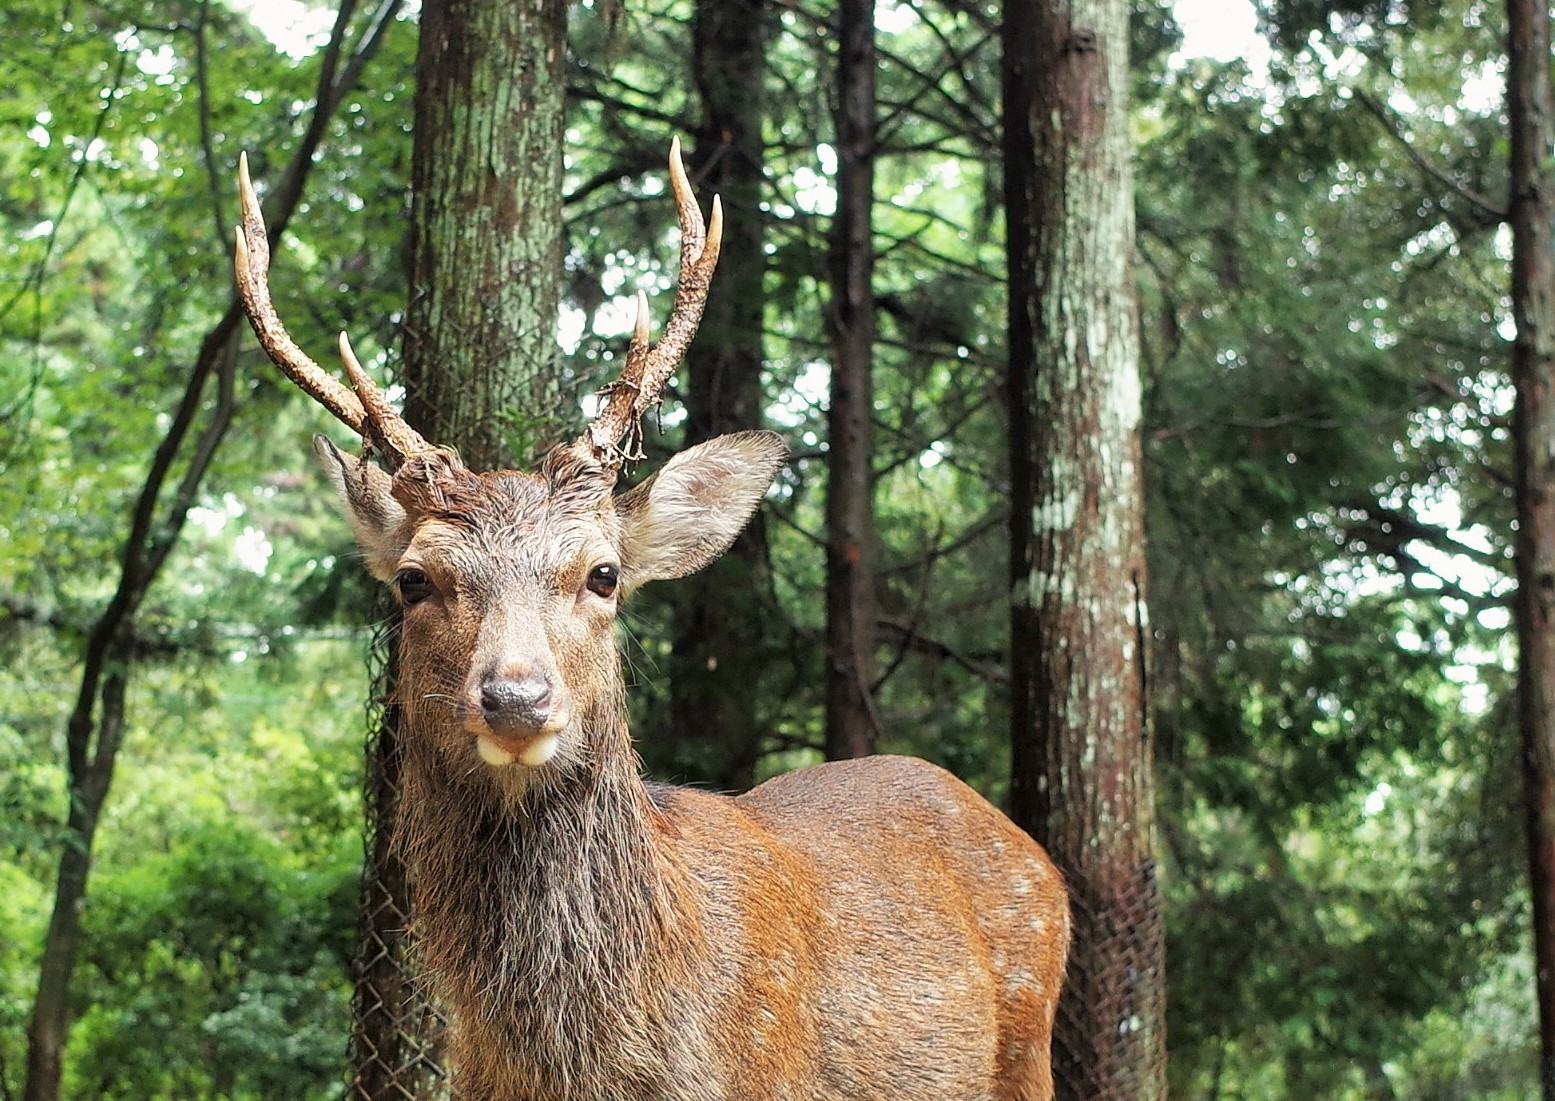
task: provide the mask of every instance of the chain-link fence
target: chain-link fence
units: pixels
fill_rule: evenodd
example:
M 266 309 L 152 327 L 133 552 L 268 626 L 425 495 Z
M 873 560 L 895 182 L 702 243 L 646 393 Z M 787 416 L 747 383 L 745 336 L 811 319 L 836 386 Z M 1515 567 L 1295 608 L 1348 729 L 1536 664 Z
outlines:
M 1153 1099 L 1163 1097 L 1165 1046 L 1153 1031 L 1164 1018 L 1164 947 L 1155 861 L 1147 859 L 1120 882 L 1109 883 L 1088 902 L 1085 889 L 1070 892 L 1076 949 L 1071 955 L 1053 1037 L 1053 1064 L 1059 1101 L 1101 1098 Z
M 369 705 L 364 792 L 365 859 L 359 892 L 358 951 L 354 966 L 353 1027 L 349 1050 L 350 1082 L 348 1097 L 355 1101 L 438 1101 L 449 1096 L 442 1055 L 443 1020 L 416 976 L 410 925 L 410 902 L 404 866 L 392 850 L 391 837 L 400 786 L 400 713 L 389 703 L 394 673 L 391 641 L 398 614 L 389 612 L 372 647 L 371 670 L 374 689 Z
M 359 946 L 354 968 L 353 1023 L 350 1050 L 350 1101 L 447 1101 L 451 1094 L 443 1056 L 445 1021 L 416 975 L 406 872 L 390 843 L 400 784 L 400 714 L 389 701 L 393 679 L 393 657 L 389 642 L 398 620 L 390 612 L 372 648 L 373 694 L 368 710 L 369 734 L 366 750 L 364 866 L 359 895 Z M 1142 1066 L 1130 1048 L 1148 1039 L 1134 1031 L 1160 1019 L 1160 1006 L 1152 1003 L 1163 996 L 1161 923 L 1153 917 L 1160 903 L 1154 863 L 1146 860 L 1129 883 L 1112 887 L 1105 903 L 1092 912 L 1079 897 L 1073 899 L 1076 935 L 1095 944 L 1091 958 L 1107 962 L 1092 974 L 1081 953 L 1072 958 L 1054 1037 L 1054 1066 L 1059 1098 L 1100 1097 L 1137 1071 L 1136 1089 L 1112 1096 L 1148 1097 L 1161 1079 L 1161 1067 Z M 1123 1006 L 1134 1006 L 1139 1019 L 1129 1020 Z M 1114 1027 L 1097 1029 L 1098 1022 L 1112 1021 Z

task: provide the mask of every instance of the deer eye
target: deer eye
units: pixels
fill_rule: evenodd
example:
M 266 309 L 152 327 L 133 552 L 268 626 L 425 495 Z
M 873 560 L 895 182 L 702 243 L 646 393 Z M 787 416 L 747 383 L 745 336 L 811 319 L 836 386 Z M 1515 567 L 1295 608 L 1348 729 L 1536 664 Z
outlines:
M 407 605 L 413 605 L 426 599 L 434 593 L 434 587 L 429 577 L 418 569 L 404 569 L 395 574 L 395 585 L 403 602 Z
M 595 567 L 589 574 L 586 583 L 586 588 L 596 595 L 607 599 L 613 596 L 619 584 L 619 572 L 617 567 L 611 564 L 603 564 Z

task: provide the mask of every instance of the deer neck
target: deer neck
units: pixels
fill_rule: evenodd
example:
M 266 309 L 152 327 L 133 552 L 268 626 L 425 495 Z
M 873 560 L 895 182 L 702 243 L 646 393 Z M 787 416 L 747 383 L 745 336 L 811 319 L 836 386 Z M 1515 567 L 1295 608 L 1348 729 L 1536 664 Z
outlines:
M 660 816 L 640 778 L 622 710 L 583 717 L 593 747 L 586 767 L 531 783 L 516 797 L 487 775 L 454 765 L 414 730 L 408 731 L 397 842 L 413 881 L 419 956 L 465 1032 L 490 1030 L 488 1041 L 514 1051 L 514 1066 L 556 1067 L 568 1078 L 621 1072 L 599 1064 L 605 1053 L 642 1048 L 641 1039 L 669 1027 L 667 1000 L 698 953 L 699 925 L 683 871 L 658 844 Z M 543 1096 L 539 1080 L 526 1087 Z

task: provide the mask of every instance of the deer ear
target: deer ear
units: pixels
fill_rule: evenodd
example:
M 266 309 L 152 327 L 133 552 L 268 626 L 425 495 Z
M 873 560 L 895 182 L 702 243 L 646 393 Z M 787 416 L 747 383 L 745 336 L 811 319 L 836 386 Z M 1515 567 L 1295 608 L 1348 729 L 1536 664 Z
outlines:
M 729 547 L 755 511 L 789 452 L 780 436 L 768 431 L 749 431 L 717 437 L 677 454 L 654 476 L 617 499 L 616 506 L 622 527 L 623 581 L 628 590 L 646 582 L 689 575 L 717 558 Z
M 314 437 L 315 450 L 323 461 L 327 474 L 344 506 L 343 510 L 352 527 L 368 571 L 380 581 L 386 581 L 393 576 L 408 541 L 408 528 L 405 511 L 391 494 L 392 477 L 372 462 L 345 454 L 322 434 Z

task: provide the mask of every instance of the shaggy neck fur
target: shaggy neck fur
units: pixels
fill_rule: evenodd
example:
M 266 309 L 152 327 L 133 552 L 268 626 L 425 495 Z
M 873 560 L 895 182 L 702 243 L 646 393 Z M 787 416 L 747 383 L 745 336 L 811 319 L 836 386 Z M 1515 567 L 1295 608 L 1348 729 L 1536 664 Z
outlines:
M 607 1099 L 665 1096 L 672 1064 L 706 1057 L 705 1044 L 671 1016 L 671 1008 L 701 947 L 683 871 L 659 852 L 655 832 L 658 813 L 636 772 L 636 762 L 620 708 L 607 707 L 583 719 L 590 750 L 586 764 L 564 773 L 552 770 L 515 791 L 503 791 L 501 774 L 448 756 L 427 731 L 408 731 L 398 842 L 413 879 L 418 947 L 435 989 L 456 1017 L 456 1080 L 462 1097 L 596 1098 Z

